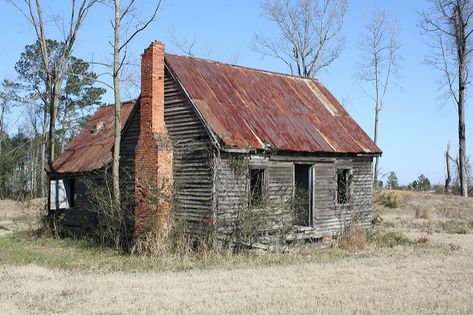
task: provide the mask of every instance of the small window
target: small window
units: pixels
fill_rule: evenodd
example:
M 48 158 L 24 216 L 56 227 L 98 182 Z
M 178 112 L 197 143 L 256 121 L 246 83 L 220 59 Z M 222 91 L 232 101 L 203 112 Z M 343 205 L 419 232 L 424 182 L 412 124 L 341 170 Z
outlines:
M 263 203 L 264 181 L 264 169 L 250 169 L 250 192 L 249 190 L 250 196 L 249 195 L 250 205 L 252 206 L 258 206 L 262 204 Z
M 349 169 L 337 169 L 337 203 L 340 204 L 346 204 L 350 201 L 351 179 L 351 170 Z
M 73 208 L 74 206 L 75 183 L 73 177 L 68 179 L 54 179 L 50 181 L 50 208 L 54 210 L 60 209 L 64 209 Z

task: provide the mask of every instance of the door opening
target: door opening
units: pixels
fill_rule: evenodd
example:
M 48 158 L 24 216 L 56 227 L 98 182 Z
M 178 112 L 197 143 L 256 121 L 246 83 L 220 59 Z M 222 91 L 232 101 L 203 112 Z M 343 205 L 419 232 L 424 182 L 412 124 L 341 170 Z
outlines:
M 295 192 L 294 196 L 295 224 L 301 226 L 312 226 L 313 222 L 313 166 L 304 164 L 295 164 Z

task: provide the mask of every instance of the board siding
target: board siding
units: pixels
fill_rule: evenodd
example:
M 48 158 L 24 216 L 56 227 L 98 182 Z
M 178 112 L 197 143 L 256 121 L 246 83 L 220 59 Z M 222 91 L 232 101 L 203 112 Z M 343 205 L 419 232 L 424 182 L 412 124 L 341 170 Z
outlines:
M 212 222 L 212 203 L 213 197 L 212 193 L 213 185 L 212 152 L 212 146 L 207 131 L 192 105 L 178 83 L 166 68 L 165 75 L 165 110 L 164 115 L 166 127 L 173 146 L 173 179 L 174 183 L 173 200 L 173 213 L 177 224 L 184 224 L 186 229 L 194 236 L 202 238 L 206 237 Z
M 122 202 L 128 203 L 130 207 L 129 211 L 134 211 L 135 206 L 134 202 L 135 196 L 135 155 L 140 133 L 140 115 L 139 100 L 131 112 L 129 120 L 128 121 L 121 138 L 120 147 L 120 165 L 119 163 L 120 170 L 119 174 L 120 178 L 120 186 Z
M 267 203 L 265 215 L 266 222 L 261 227 L 265 236 L 262 241 L 269 239 L 268 235 L 275 233 L 285 224 L 292 224 L 293 216 L 291 211 L 294 182 L 294 161 L 273 161 L 269 159 L 253 159 L 242 155 L 238 157 L 222 154 L 216 161 L 215 191 L 216 195 L 216 232 L 219 239 L 227 241 L 233 237 L 237 218 L 237 212 L 248 204 L 248 170 L 252 167 L 266 168 Z M 315 169 L 314 202 L 314 222 L 312 227 L 293 227 L 293 232 L 288 235 L 288 239 L 317 238 L 327 235 L 336 235 L 349 225 L 355 214 L 359 219 L 359 223 L 366 228 L 371 227 L 372 207 L 372 165 L 371 158 L 344 158 L 340 157 L 329 163 L 323 159 L 319 162 L 311 162 Z M 338 167 L 351 169 L 352 175 L 351 194 L 349 204 L 339 206 L 336 202 L 336 171 Z M 247 160 L 246 168 L 235 173 L 234 160 Z
M 74 208 L 60 210 L 63 215 L 62 226 L 66 234 L 75 237 L 92 231 L 97 221 L 97 217 L 95 212 L 91 211 L 90 199 L 87 196 L 86 182 L 82 176 L 74 176 L 75 183 L 74 202 Z

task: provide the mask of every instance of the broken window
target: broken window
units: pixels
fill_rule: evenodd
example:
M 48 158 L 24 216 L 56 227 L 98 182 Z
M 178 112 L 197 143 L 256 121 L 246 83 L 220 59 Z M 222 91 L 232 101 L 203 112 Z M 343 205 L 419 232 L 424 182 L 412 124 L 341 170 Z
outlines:
M 68 209 L 74 207 L 74 192 L 75 188 L 74 187 L 75 185 L 73 177 L 68 179 L 54 179 L 50 181 L 50 208 L 54 210 L 61 209 Z
M 250 169 L 250 188 L 249 192 L 250 194 L 249 198 L 251 207 L 252 206 L 260 206 L 263 202 L 263 198 L 265 179 L 265 173 L 264 169 Z
M 337 169 L 337 203 L 340 204 L 344 204 L 348 203 L 350 198 L 351 182 L 351 170 L 346 168 L 339 168 L 341 169 Z

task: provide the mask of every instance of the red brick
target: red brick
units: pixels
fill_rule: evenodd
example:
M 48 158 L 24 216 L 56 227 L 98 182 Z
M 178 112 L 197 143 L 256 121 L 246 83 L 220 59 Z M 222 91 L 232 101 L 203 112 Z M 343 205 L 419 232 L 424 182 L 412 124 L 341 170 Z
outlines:
M 136 191 L 135 196 L 136 200 L 135 217 L 136 215 L 135 231 L 137 235 L 146 228 L 153 228 L 162 232 L 166 231 L 171 209 L 172 185 L 172 148 L 164 120 L 164 44 L 155 40 L 142 54 L 141 70 L 140 133 L 135 158 L 135 185 Z

